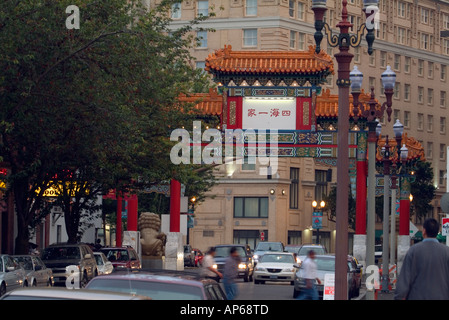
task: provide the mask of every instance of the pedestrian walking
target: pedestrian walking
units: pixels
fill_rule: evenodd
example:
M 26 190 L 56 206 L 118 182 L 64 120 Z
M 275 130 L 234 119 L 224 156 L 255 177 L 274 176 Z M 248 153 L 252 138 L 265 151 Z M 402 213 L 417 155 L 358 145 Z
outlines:
M 202 271 L 204 276 L 208 278 L 212 278 L 218 282 L 223 276 L 217 269 L 213 267 L 215 264 L 214 256 L 215 256 L 216 251 L 215 247 L 211 247 L 206 254 L 202 261 Z
M 431 218 L 424 221 L 423 228 L 423 241 L 410 247 L 406 255 L 398 277 L 394 298 L 398 300 L 449 300 L 449 247 L 439 243 L 436 238 L 439 231 L 439 224 L 437 220 Z
M 228 300 L 234 300 L 238 294 L 238 289 L 237 285 L 235 281 L 238 277 L 238 267 L 241 261 L 240 256 L 238 252 L 236 247 L 232 246 L 230 250 L 230 255 L 226 260 L 223 275 L 223 283 L 226 295 Z
M 306 288 L 300 291 L 300 293 L 297 298 L 299 300 L 318 300 L 319 298 L 318 292 L 316 284 L 321 284 L 320 280 L 317 276 L 317 266 L 315 260 L 315 253 L 312 249 L 308 253 L 307 258 L 303 262 L 301 267 L 302 277 L 306 282 Z

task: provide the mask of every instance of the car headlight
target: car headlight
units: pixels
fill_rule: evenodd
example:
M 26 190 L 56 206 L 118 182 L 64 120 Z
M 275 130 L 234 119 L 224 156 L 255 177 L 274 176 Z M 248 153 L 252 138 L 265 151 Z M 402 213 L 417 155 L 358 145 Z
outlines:
M 246 267 L 246 263 L 241 263 L 238 265 L 238 269 L 246 269 L 247 265 Z
M 266 271 L 266 268 L 260 267 L 256 267 L 255 270 L 258 271 Z
M 281 271 L 285 272 L 293 272 L 296 270 L 293 268 L 286 268 Z

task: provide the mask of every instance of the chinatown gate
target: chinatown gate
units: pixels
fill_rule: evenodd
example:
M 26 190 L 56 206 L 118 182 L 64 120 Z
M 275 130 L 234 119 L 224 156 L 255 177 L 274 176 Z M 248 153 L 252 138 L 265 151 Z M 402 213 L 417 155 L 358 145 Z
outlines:
M 336 167 L 337 145 L 337 132 L 338 96 L 330 94 L 328 90 L 322 90 L 320 86 L 325 83 L 327 77 L 334 72 L 332 58 L 324 52 L 315 53 L 315 48 L 311 46 L 308 51 L 233 51 L 230 45 L 211 54 L 207 57 L 205 70 L 212 74 L 218 86 L 218 91 L 181 97 L 181 101 L 197 102 L 196 108 L 206 114 L 220 116 L 222 130 L 246 130 L 267 135 L 265 155 L 275 156 L 279 159 L 286 158 L 311 158 L 316 163 L 332 167 Z M 366 235 L 367 189 L 367 132 L 366 119 L 360 117 L 355 125 L 350 111 L 349 153 L 350 161 L 349 171 L 351 192 L 356 201 L 356 218 L 355 235 Z M 401 213 L 400 232 L 409 235 L 409 203 L 410 184 L 402 183 L 406 188 L 401 189 Z M 404 136 L 402 141 L 409 149 L 408 160 L 423 159 L 422 148 L 416 140 Z M 241 142 L 234 138 L 234 143 L 243 145 L 243 154 L 233 154 L 237 159 L 257 156 L 252 140 L 247 135 Z M 277 129 L 277 138 L 274 146 L 270 145 L 269 132 Z M 354 249 L 354 253 L 363 264 L 365 260 L 364 253 Z M 365 103 L 372 97 L 362 92 L 359 101 Z M 392 155 L 397 144 L 393 138 L 388 141 L 393 149 Z M 381 148 L 385 141 L 380 139 L 377 147 Z M 379 149 L 377 161 L 381 160 Z M 352 111 L 352 95 L 350 98 Z

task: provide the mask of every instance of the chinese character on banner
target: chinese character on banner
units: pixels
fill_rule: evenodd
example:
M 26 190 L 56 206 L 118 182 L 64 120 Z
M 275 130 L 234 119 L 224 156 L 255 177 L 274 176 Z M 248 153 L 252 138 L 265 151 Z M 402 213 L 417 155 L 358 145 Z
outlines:
M 289 110 L 283 110 L 282 112 L 282 116 L 290 116 L 291 115 L 291 111 Z
M 279 110 L 278 108 L 273 108 L 275 109 L 271 109 L 270 112 L 270 117 L 278 117 L 280 115 Z
M 256 116 L 255 109 L 248 109 L 248 117 L 252 117 Z

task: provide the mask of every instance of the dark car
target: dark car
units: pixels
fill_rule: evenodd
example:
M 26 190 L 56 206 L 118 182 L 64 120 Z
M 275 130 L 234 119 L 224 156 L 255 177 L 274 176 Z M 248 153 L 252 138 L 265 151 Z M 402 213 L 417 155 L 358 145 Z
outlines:
M 323 299 L 324 282 L 325 274 L 335 274 L 335 255 L 315 255 L 315 260 L 317 267 L 317 276 L 320 280 L 322 284 L 317 284 L 317 288 L 320 299 Z M 347 262 L 348 263 L 347 274 L 348 299 L 358 296 L 358 279 L 360 279 L 361 270 L 360 269 L 360 265 L 355 268 L 353 266 L 353 257 L 348 255 Z M 294 285 L 293 297 L 296 298 L 303 289 L 305 288 L 306 284 L 305 280 L 302 276 L 302 267 L 296 274 Z
M 226 300 L 226 296 L 221 287 L 215 280 L 203 278 L 197 273 L 166 270 L 141 270 L 118 271 L 108 275 L 101 275 L 91 280 L 85 288 L 89 290 L 98 290 L 125 293 L 130 293 L 149 297 L 154 300 Z
M 112 264 L 115 269 L 125 268 L 126 269 L 141 269 L 141 262 L 138 255 L 135 250 L 131 247 L 106 247 L 100 249 L 99 252 L 103 252 L 106 257 Z
M 217 268 L 219 272 L 223 273 L 224 269 L 225 262 L 230 254 L 230 250 L 232 247 L 236 247 L 241 259 L 241 263 L 239 265 L 239 278 L 243 278 L 245 282 L 253 281 L 254 263 L 251 251 L 249 245 L 238 245 L 217 245 L 214 258 Z
M 52 270 L 54 282 L 55 285 L 71 286 L 74 288 L 84 287 L 88 281 L 98 275 L 97 264 L 92 250 L 88 244 L 53 244 L 43 250 L 41 258 L 45 265 Z

